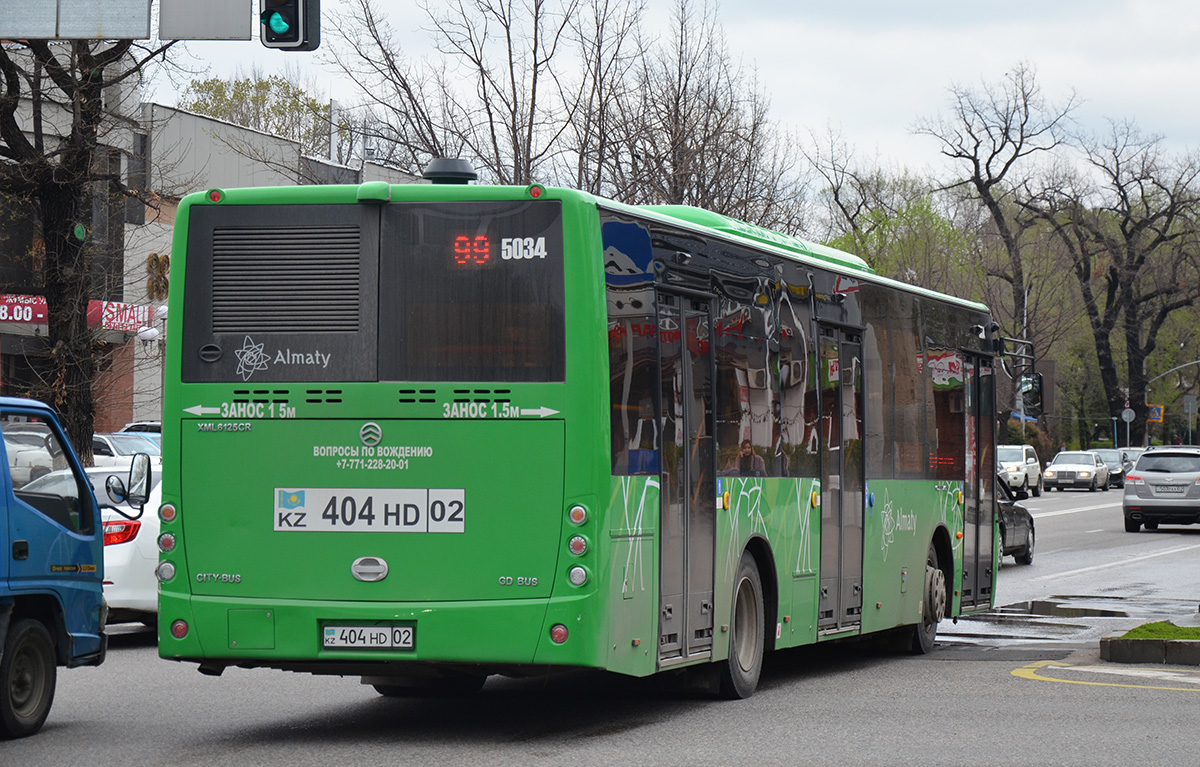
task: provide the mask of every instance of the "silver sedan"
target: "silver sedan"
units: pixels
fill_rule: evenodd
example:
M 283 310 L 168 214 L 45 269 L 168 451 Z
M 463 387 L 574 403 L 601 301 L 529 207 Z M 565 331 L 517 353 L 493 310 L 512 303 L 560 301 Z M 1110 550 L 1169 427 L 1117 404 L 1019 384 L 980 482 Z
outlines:
M 1107 491 L 1109 487 L 1109 469 L 1101 457 L 1095 451 L 1065 451 L 1057 454 L 1046 468 L 1043 474 L 1044 486 L 1046 490 L 1074 488 L 1093 490 L 1101 489 Z

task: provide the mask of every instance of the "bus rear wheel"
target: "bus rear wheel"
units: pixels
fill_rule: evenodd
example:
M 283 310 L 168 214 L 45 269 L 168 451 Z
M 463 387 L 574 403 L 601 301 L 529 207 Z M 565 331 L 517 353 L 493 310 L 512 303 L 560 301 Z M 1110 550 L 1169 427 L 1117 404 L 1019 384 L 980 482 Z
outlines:
M 939 558 L 935 547 L 931 542 L 927 555 L 924 590 L 922 597 L 922 621 L 914 626 L 910 646 L 911 652 L 915 654 L 927 654 L 933 649 L 938 623 L 945 613 L 948 597 L 945 576 L 940 566 Z
M 5 645 L 3 658 L 0 662 L 0 737 L 17 738 L 34 734 L 41 728 L 50 710 L 56 687 L 56 661 L 54 643 L 48 631 L 40 621 L 22 618 L 11 625 Z
M 721 666 L 720 695 L 728 699 L 745 699 L 755 693 L 760 677 L 765 645 L 764 614 L 764 603 L 761 579 L 754 557 L 748 552 L 744 552 L 739 563 L 733 594 L 729 656 Z

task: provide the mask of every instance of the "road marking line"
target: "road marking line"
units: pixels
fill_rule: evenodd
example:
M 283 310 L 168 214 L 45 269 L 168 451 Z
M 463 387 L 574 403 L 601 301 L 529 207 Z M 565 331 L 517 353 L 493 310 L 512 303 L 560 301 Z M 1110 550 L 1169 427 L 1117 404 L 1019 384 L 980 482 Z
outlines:
M 1012 675 L 1026 679 L 1093 686 L 1101 686 L 1178 691 L 1200 692 L 1200 689 L 1193 687 L 1173 687 L 1060 679 L 1038 675 L 1037 670 L 1049 667 L 1138 677 L 1143 676 L 1150 678 L 1164 678 L 1170 681 L 1185 681 L 1190 684 L 1200 684 L 1200 678 L 1193 679 L 1182 676 L 1191 673 L 1200 673 L 1200 671 L 1171 671 L 1137 668 L 1123 669 L 1089 666 L 1078 666 L 1052 661 L 1039 661 L 1011 671 Z
M 1082 574 L 1121 566 L 1149 559 L 1196 549 L 1200 549 L 1200 544 L 1195 544 L 1165 550 L 1149 554 L 1129 558 L 1094 566 L 1044 575 L 1030 579 L 1032 581 L 1041 581 L 1071 577 Z
M 1097 529 L 1085 531 L 1085 534 L 1091 534 L 1098 533 L 1107 532 L 1107 529 L 1101 528 L 1103 529 Z
M 1035 519 L 1040 518 L 1064 515 L 1110 508 L 1120 508 L 1123 504 L 1119 502 L 1063 510 L 1034 513 L 1032 515 Z

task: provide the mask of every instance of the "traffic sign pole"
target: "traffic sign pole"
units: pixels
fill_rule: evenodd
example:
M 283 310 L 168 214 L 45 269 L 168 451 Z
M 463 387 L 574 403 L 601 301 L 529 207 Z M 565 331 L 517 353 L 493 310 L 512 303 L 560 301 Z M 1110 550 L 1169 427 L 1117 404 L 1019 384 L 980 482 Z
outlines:
M 1121 412 L 1121 418 L 1126 422 L 1126 447 L 1130 447 L 1130 425 L 1136 416 L 1135 411 L 1130 408 L 1127 400 L 1125 409 Z

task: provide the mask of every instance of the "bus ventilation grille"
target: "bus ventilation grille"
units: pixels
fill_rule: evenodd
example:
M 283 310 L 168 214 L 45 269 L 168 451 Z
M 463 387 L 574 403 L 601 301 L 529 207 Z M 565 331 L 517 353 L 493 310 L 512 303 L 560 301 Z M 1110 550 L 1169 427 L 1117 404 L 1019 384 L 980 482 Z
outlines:
M 314 389 L 305 390 L 305 402 L 311 404 L 316 404 L 327 403 L 331 404 L 342 403 L 343 390 L 339 389 L 330 389 L 326 390 Z
M 430 389 L 401 389 L 399 392 L 399 403 L 404 404 L 436 404 L 437 399 L 424 395 L 436 395 L 436 390 Z
M 511 402 L 510 396 L 512 391 L 508 389 L 498 389 L 494 390 L 486 389 L 453 389 L 454 397 L 452 401 L 456 403 L 467 403 L 471 402 L 482 403 L 488 403 L 493 402 L 506 403 Z
M 246 402 L 285 404 L 289 402 L 290 390 L 274 390 L 264 389 L 262 390 L 233 390 L 234 397 L 233 402 L 238 403 L 248 403 Z
M 358 226 L 288 226 L 284 227 L 219 228 L 213 229 L 212 276 L 212 329 L 214 333 L 272 332 L 278 333 L 355 332 L 359 330 L 360 304 L 360 233 Z

